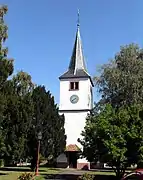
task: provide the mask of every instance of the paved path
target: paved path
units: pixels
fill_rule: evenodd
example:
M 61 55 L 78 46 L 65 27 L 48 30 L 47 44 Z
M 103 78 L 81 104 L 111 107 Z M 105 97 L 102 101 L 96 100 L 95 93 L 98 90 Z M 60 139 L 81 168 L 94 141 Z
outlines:
M 77 176 L 78 177 L 83 174 L 86 173 L 88 173 L 88 171 L 73 169 L 63 169 L 63 170 L 59 172 L 59 174 L 53 179 L 56 180 L 77 180 Z M 107 178 L 107 175 L 103 175 L 105 174 L 101 175 L 99 174 L 97 178 L 99 180 L 105 180 L 105 179 L 112 180 L 114 179 L 114 175 L 112 178 L 111 176 L 113 175 L 109 175 Z M 95 171 L 98 172 L 105 172 L 105 170 L 101 169 L 96 169 L 98 170 L 93 170 L 95 173 Z M 113 172 L 113 169 L 112 171 L 110 170 L 106 170 L 106 172 Z M 49 178 L 49 179 L 46 180 L 53 180 Z
M 65 170 L 59 173 L 56 177 L 56 179 L 67 180 L 76 180 L 78 176 L 79 176 L 85 173 L 86 172 L 74 169 L 65 169 Z

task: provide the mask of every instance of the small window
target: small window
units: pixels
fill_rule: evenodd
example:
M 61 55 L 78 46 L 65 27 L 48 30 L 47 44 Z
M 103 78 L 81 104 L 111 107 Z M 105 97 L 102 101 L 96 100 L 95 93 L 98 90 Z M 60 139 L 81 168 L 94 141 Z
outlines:
M 79 88 L 79 82 L 75 82 L 75 90 L 78 90 Z
M 70 89 L 68 90 L 78 90 L 79 88 L 79 82 L 70 82 Z
M 74 82 L 70 82 L 70 90 L 73 90 L 74 88 Z

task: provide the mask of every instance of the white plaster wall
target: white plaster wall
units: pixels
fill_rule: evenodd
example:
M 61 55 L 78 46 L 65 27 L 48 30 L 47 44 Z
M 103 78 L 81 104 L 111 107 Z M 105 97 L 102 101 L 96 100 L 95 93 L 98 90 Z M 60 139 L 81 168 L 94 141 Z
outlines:
M 76 112 L 70 113 L 72 112 L 68 113 L 69 112 L 65 113 L 64 112 L 65 118 L 65 134 L 67 135 L 67 139 L 66 143 L 67 145 L 71 144 L 75 144 L 82 149 L 82 147 L 80 143 L 78 143 L 77 139 L 83 137 L 80 135 L 82 131 L 83 129 L 84 131 L 85 123 L 87 115 L 88 112 Z
M 89 78 L 84 78 L 86 79 L 81 78 L 83 79 L 75 79 L 61 80 L 60 83 L 60 99 L 59 110 L 61 110 L 63 111 L 59 114 L 64 114 L 65 116 L 65 133 L 67 136 L 67 145 L 72 144 L 77 144 L 82 150 L 82 147 L 80 143 L 78 143 L 77 139 L 80 138 L 82 138 L 81 135 L 82 130 L 84 130 L 86 119 L 89 112 L 88 110 L 92 108 L 92 104 L 91 89 L 92 87 L 91 82 Z M 79 81 L 79 90 L 74 91 L 70 91 L 69 89 L 70 85 L 70 81 Z M 74 94 L 75 94 L 79 96 L 79 100 L 76 104 L 72 104 L 70 101 L 70 97 Z M 86 111 L 73 111 L 76 110 L 86 110 L 84 109 L 89 109 Z M 66 110 L 74 110 L 70 112 Z
M 87 79 L 74 79 L 75 80 L 74 81 L 79 81 L 79 90 L 74 91 L 70 91 L 69 88 L 69 86 L 70 80 L 72 81 L 74 80 L 72 79 L 65 80 L 61 80 L 60 83 L 60 100 L 59 109 L 62 110 L 69 110 L 86 109 L 90 109 L 91 107 L 91 103 L 89 103 L 89 95 L 91 100 L 91 95 L 90 91 L 91 83 L 89 78 L 85 78 Z M 73 105 L 70 101 L 71 94 L 72 95 L 75 94 L 79 96 L 79 100 L 78 103 L 74 104 Z

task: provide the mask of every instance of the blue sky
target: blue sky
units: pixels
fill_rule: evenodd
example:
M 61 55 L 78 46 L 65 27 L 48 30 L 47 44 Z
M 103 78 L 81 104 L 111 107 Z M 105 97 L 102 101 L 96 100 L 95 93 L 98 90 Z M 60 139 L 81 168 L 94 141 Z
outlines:
M 9 11 L 6 17 L 6 22 L 9 27 L 9 37 L 7 43 L 9 50 L 9 56 L 15 59 L 15 72 L 22 70 L 27 72 L 31 75 L 34 82 L 41 85 L 45 85 L 47 89 L 49 89 L 54 96 L 57 103 L 59 102 L 59 81 L 58 77 L 67 70 L 71 55 L 75 37 L 77 17 L 77 9 L 80 8 L 80 14 L 81 34 L 86 61 L 89 73 L 93 76 L 96 74 L 96 70 L 101 64 L 106 63 L 109 59 L 113 57 L 116 52 L 118 52 L 121 45 L 125 45 L 133 42 L 138 44 L 143 48 L 143 0 L 65 0 L 0 0 L 0 4 L 7 4 L 9 8 Z M 94 100 L 98 99 L 96 90 L 94 93 Z

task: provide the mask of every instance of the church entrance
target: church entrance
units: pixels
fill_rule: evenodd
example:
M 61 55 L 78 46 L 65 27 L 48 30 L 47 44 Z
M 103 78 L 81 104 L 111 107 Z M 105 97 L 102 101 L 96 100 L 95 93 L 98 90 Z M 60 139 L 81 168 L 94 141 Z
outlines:
M 69 168 L 77 168 L 77 152 L 68 152 L 68 160 Z
M 71 168 L 77 168 L 77 163 L 78 155 L 80 151 L 79 147 L 75 144 L 71 144 L 66 147 L 66 152 L 65 150 L 68 162 L 68 167 Z

